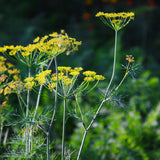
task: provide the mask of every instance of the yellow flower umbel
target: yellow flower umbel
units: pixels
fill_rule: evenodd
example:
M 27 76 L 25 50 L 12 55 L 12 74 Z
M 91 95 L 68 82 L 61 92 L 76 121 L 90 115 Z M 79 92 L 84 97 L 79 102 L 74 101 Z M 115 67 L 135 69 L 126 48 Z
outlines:
M 31 66 L 34 64 L 35 65 L 42 65 L 44 61 L 45 63 L 53 57 L 57 57 L 59 55 L 63 53 L 66 53 L 68 56 L 70 52 L 72 52 L 78 50 L 78 46 L 82 45 L 81 44 L 81 41 L 76 41 L 76 39 L 74 38 L 69 37 L 68 34 L 63 31 L 63 32 L 60 33 L 54 32 L 52 34 L 46 35 L 43 37 L 42 38 L 38 37 L 37 38 L 33 40 L 33 43 L 26 46 L 8 46 L 0 47 L 0 52 L 4 53 L 4 52 L 8 51 L 9 55 L 13 56 L 23 63 L 30 67 Z M 1 57 L 0 57 L 1 60 L 3 58 Z
M 20 79 L 20 70 L 17 69 L 13 64 L 9 63 L 5 57 L 1 56 L 0 57 L 0 96 L 3 93 L 5 95 L 13 93 L 17 93 L 21 91 L 22 91 L 23 87 L 23 85 Z
M 107 25 L 111 28 L 116 31 L 118 31 L 126 26 L 130 21 L 130 20 L 134 20 L 134 18 L 135 14 L 132 12 L 126 12 L 114 13 L 110 13 L 98 12 L 96 15 L 96 17 L 99 17 L 102 21 L 103 23 Z
M 37 74 L 35 80 L 39 81 L 38 82 L 38 84 L 41 84 L 39 85 L 44 84 L 47 82 L 46 76 L 50 75 L 51 74 L 51 70 L 47 70 L 45 71 L 40 72 L 42 73 Z

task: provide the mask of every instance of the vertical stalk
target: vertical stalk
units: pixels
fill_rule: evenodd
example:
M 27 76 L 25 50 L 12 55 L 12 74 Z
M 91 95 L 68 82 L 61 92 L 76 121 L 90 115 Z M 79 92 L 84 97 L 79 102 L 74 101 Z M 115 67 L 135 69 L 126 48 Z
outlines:
M 88 131 L 86 130 L 85 130 L 81 144 L 80 148 L 78 153 L 77 160 L 79 160 L 80 156 L 84 143 L 86 136 Z
M 115 72 L 116 60 L 117 44 L 117 32 L 119 31 L 115 31 L 115 41 L 114 54 L 114 59 L 113 66 L 112 75 L 108 86 L 105 92 L 105 94 L 104 99 L 105 99 L 107 95 L 112 82 L 114 77 Z
M 29 138 L 30 140 L 29 128 L 28 121 L 26 124 L 26 153 L 30 152 L 30 141 Z M 29 111 L 29 107 L 30 93 L 29 88 L 27 91 L 27 99 L 26 112 L 26 117 L 28 120 Z M 31 73 L 31 69 L 29 66 L 28 71 L 28 76 L 29 78 Z
M 63 112 L 63 122 L 62 135 L 62 147 L 61 160 L 64 160 L 64 147 L 65 133 L 65 121 L 66 107 L 66 97 L 64 97 L 64 101 Z
M 42 90 L 43 85 L 40 85 L 39 91 L 38 94 L 36 103 L 36 107 L 34 115 L 32 121 L 34 122 L 35 117 L 37 113 L 40 100 L 40 98 Z M 54 58 L 55 57 L 53 57 L 50 62 L 47 68 L 47 71 L 49 69 Z
M 30 90 L 28 88 L 27 93 L 27 100 L 26 113 L 26 117 L 28 117 L 29 109 L 29 102 L 30 94 Z M 31 72 L 31 68 L 29 67 L 28 76 L 29 78 L 31 73 L 29 72 Z
M 104 102 L 108 101 L 111 97 L 113 95 L 109 96 L 110 97 L 106 99 L 107 95 L 113 80 L 115 72 L 116 63 L 116 59 L 117 45 L 117 32 L 119 31 L 115 31 L 115 42 L 114 53 L 114 57 L 113 68 L 111 78 L 109 83 L 105 92 L 104 98 L 98 108 L 89 125 L 85 130 L 81 144 L 77 158 L 77 160 L 79 160 L 80 156 L 84 143 L 88 130 L 89 130 L 94 122 L 102 107 L 104 103 Z
M 56 84 L 55 99 L 55 103 L 53 112 L 51 121 L 49 127 L 47 134 L 47 160 L 50 160 L 50 155 L 49 142 L 49 138 L 51 129 L 51 125 L 52 126 L 56 111 L 57 105 L 57 99 L 58 85 L 58 74 L 57 61 L 55 56 L 54 58 L 55 66 L 57 79 L 56 80 Z
M 50 159 L 49 146 L 49 136 L 50 136 L 48 132 L 47 134 L 47 160 L 51 160 Z

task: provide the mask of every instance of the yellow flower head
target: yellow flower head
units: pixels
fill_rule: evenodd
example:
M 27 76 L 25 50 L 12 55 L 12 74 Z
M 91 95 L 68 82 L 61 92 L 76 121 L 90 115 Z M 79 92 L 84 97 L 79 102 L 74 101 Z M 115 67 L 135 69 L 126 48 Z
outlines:
M 28 81 L 25 85 L 26 88 L 30 90 L 32 89 L 35 84 L 35 82 L 33 81 Z
M 80 74 L 80 73 L 81 72 L 77 71 L 74 70 L 69 73 L 69 74 L 73 76 L 76 76 Z
M 19 70 L 15 68 L 16 69 L 10 70 L 8 70 L 8 73 L 11 74 L 19 74 L 20 72 L 20 70 Z
M 3 92 L 3 89 L 0 88 L 0 94 L 4 93 Z
M 88 76 L 95 76 L 96 74 L 96 72 L 92 71 L 87 71 L 83 72 L 83 75 Z
M 72 67 L 68 67 L 60 66 L 59 65 L 58 70 L 65 73 L 67 72 L 67 74 L 69 70 L 70 72 L 71 68 Z
M 6 80 L 8 76 L 4 74 L 3 73 L 0 77 L 0 82 L 4 82 Z
M 84 69 L 81 67 L 75 67 L 74 70 L 77 71 L 82 71 Z
M 34 43 L 36 43 L 41 39 L 38 37 L 34 39 L 33 42 Z
M 95 80 L 99 80 L 97 81 L 101 80 L 104 80 L 106 78 L 104 76 L 100 75 L 96 75 L 94 76 Z
M 4 89 L 4 95 L 11 94 L 11 88 L 7 87 Z
M 24 82 L 30 82 L 34 80 L 34 77 L 29 77 L 25 79 L 24 78 Z
M 134 62 L 135 61 L 133 56 L 131 55 L 126 55 L 126 60 L 130 63 Z
M 50 75 L 51 74 L 51 70 L 47 70 L 45 71 L 40 72 L 42 73 L 37 74 L 35 80 L 37 80 L 39 84 L 45 84 L 47 81 L 46 76 Z
M 85 77 L 84 80 L 85 81 L 89 82 L 93 82 L 95 79 L 92 77 Z
M 10 63 L 6 63 L 6 65 L 10 68 L 14 67 L 14 65 Z
M 126 12 L 114 13 L 110 13 L 98 12 L 96 15 L 96 17 L 99 17 L 104 23 L 104 24 L 108 25 L 108 26 L 116 31 L 118 31 L 127 25 L 130 21 L 130 20 L 134 20 L 135 14 L 132 12 Z
M 6 58 L 2 56 L 0 56 L 0 61 L 6 61 Z
M 56 83 L 52 82 L 54 83 L 49 84 L 48 87 L 50 90 L 54 89 L 56 87 Z
M 64 78 L 63 81 L 64 85 L 68 85 L 72 83 L 72 79 L 68 78 Z

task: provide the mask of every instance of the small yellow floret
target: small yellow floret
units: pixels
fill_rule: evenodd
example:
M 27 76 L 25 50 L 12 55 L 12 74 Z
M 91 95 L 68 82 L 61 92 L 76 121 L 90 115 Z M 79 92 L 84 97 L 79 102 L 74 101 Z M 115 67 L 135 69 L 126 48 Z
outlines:
M 4 93 L 3 92 L 3 88 L 1 89 L 0 87 L 0 94 Z
M 74 71 L 74 70 L 70 72 L 70 75 L 75 76 L 80 74 L 80 72 L 78 71 Z
M 85 76 L 84 81 L 91 82 L 95 80 L 93 77 L 86 77 Z
M 77 71 L 82 71 L 84 69 L 81 67 L 75 67 L 74 70 Z
M 25 85 L 26 88 L 30 90 L 32 89 L 35 84 L 35 82 L 33 81 L 28 81 Z
M 48 85 L 49 89 L 51 90 L 55 88 L 56 87 L 56 83 L 52 83 Z
M 93 77 L 97 80 L 104 80 L 106 78 L 104 76 L 100 75 L 96 75 Z
M 34 80 L 34 77 L 29 77 L 25 79 L 24 78 L 24 82 L 30 82 Z
M 36 43 L 41 39 L 38 37 L 34 39 L 33 42 Z
M 126 55 L 126 60 L 130 63 L 134 62 L 135 61 L 133 56 L 131 55 Z
M 96 74 L 96 72 L 92 71 L 87 71 L 83 72 L 83 75 L 88 76 L 95 76 Z

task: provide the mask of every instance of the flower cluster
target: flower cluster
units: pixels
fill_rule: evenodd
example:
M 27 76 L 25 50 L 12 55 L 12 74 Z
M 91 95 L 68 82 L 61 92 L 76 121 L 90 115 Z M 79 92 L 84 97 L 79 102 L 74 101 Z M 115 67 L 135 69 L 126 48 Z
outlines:
M 83 72 L 83 75 L 87 76 L 84 78 L 84 81 L 91 82 L 97 80 L 97 81 L 102 80 L 106 79 L 105 78 L 104 76 L 100 75 L 96 75 L 96 72 L 92 71 L 87 71 Z
M 63 88 L 72 88 L 81 72 L 84 69 L 81 67 L 77 67 L 73 68 L 64 66 L 59 66 L 58 69 L 58 76 L 56 73 L 52 74 L 51 75 L 51 70 L 42 71 L 41 73 L 37 74 L 35 78 L 33 77 L 29 77 L 24 80 L 26 88 L 31 89 L 35 86 L 38 85 L 44 85 L 46 86 L 51 90 L 55 88 L 56 88 L 56 84 L 58 79 L 58 84 Z M 87 71 L 83 72 L 84 77 L 85 75 L 83 82 L 87 82 L 85 83 L 96 81 L 104 80 L 105 78 L 101 75 L 97 75 L 96 72 L 92 71 Z
M 130 21 L 130 20 L 134 20 L 134 18 L 135 14 L 132 12 L 126 12 L 114 13 L 110 13 L 98 12 L 96 15 L 96 17 L 100 17 L 100 18 L 104 24 L 108 25 L 108 26 L 116 31 L 118 31 L 127 25 Z
M 2 94 L 2 92 L 5 96 L 6 95 L 10 94 L 14 92 L 18 92 L 18 90 L 22 90 L 23 88 L 22 82 L 21 82 L 19 74 L 20 72 L 20 70 L 19 70 L 12 64 L 8 62 L 6 62 L 6 58 L 2 56 L 0 56 L 0 67 L 1 65 L 0 70 L 0 94 Z
M 59 34 L 56 32 L 53 33 L 48 35 L 47 35 L 41 38 L 37 37 L 37 38 L 33 40 L 33 44 L 30 44 L 26 46 L 8 46 L 0 47 L 0 52 L 4 53 L 4 52 L 8 51 L 9 53 L 9 55 L 14 56 L 20 60 L 24 63 L 28 65 L 30 65 L 33 63 L 37 63 L 38 61 L 41 63 L 47 59 L 50 59 L 51 57 L 55 57 L 62 53 L 66 52 L 67 54 L 67 56 L 70 52 L 78 50 L 78 46 L 81 45 L 81 42 L 75 40 L 77 39 L 73 38 L 72 38 L 67 35 L 68 34 L 63 32 Z
M 126 55 L 126 60 L 130 63 L 134 62 L 135 61 L 133 56 L 131 55 Z

